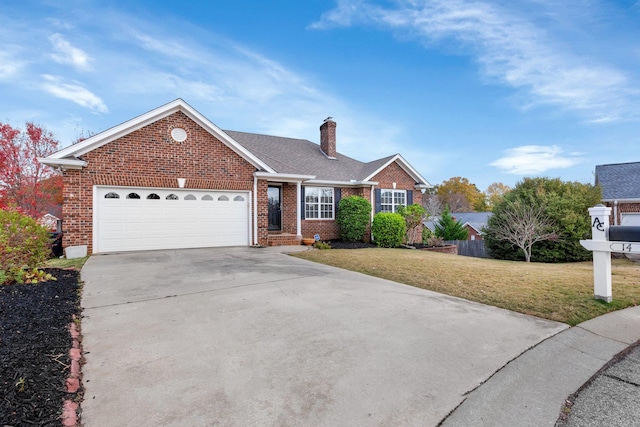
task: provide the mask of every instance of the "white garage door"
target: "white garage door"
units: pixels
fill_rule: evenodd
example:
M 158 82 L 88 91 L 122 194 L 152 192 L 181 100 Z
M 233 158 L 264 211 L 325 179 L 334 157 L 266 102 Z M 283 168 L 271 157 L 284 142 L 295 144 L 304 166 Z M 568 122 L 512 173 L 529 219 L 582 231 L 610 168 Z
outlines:
M 94 252 L 107 252 L 164 249 L 230 246 L 241 246 L 249 244 L 249 192 L 187 190 L 169 189 L 106 187 L 97 187 L 95 193 Z
M 626 226 L 640 226 L 640 213 L 625 213 L 621 214 L 621 225 Z

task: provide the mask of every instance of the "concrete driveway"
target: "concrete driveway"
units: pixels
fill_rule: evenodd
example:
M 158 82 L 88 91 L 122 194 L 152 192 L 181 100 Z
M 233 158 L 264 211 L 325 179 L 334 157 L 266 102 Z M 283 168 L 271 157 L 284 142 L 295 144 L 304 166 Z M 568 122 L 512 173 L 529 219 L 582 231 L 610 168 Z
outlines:
M 226 248 L 160 251 L 91 256 L 82 271 L 84 316 L 82 328 L 85 363 L 83 369 L 85 393 L 81 421 L 91 427 L 122 425 L 149 426 L 361 426 L 436 425 L 463 400 L 464 395 L 530 347 L 568 326 L 286 256 L 277 248 Z

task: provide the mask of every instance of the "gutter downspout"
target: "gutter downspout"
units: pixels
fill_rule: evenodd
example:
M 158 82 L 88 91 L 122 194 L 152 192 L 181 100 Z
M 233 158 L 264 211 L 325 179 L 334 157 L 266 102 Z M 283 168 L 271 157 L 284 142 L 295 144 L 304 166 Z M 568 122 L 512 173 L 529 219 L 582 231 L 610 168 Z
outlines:
M 613 211 L 614 221 L 614 225 L 618 225 L 618 200 L 614 200 L 614 207 Z
M 296 213 L 297 211 L 296 220 L 296 232 L 297 236 L 302 236 L 301 233 L 301 181 L 297 181 L 299 182 L 296 182 Z
M 254 245 L 259 245 L 258 238 L 258 217 L 257 213 L 258 209 L 257 183 L 257 177 L 254 176 L 253 193 L 254 198 L 253 217 L 253 237 Z

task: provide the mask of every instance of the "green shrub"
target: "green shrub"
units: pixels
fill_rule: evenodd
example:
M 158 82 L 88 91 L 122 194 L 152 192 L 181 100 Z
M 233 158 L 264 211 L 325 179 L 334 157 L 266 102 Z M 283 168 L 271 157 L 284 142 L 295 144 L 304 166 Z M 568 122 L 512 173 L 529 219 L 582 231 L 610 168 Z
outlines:
M 39 225 L 35 219 L 12 210 L 0 210 L 0 284 L 19 283 L 37 281 L 40 276 L 34 272 L 48 257 L 50 253 L 50 239 L 47 229 Z
M 407 206 L 399 206 L 397 212 L 405 219 L 407 233 L 406 234 L 407 244 L 412 245 L 417 241 L 422 238 L 421 234 L 423 228 L 422 221 L 426 212 L 425 208 L 418 204 L 414 204 Z
M 395 247 L 399 246 L 403 243 L 406 231 L 406 224 L 404 219 L 399 213 L 382 213 L 382 212 L 375 215 L 372 225 L 372 232 L 376 245 L 383 247 Z
M 546 217 L 552 222 L 557 233 L 557 239 L 538 242 L 532 247 L 531 260 L 535 262 L 570 262 L 583 261 L 591 259 L 591 252 L 585 249 L 580 245 L 579 240 L 591 238 L 591 225 L 588 208 L 600 203 L 602 197 L 600 187 L 584 183 L 563 181 L 558 178 L 537 177 L 539 178 L 525 178 L 517 184 L 515 188 L 505 195 L 503 199 L 494 206 L 493 213 L 485 230 L 485 244 L 492 257 L 497 259 L 514 260 L 524 260 L 524 253 L 513 244 L 505 240 L 501 240 L 496 237 L 495 227 L 499 224 L 504 215 L 507 206 L 518 201 L 533 206 L 542 208 Z
M 423 244 L 427 244 L 428 239 L 429 239 L 436 236 L 435 235 L 428 227 L 424 226 L 422 230 L 422 242 Z
M 313 245 L 314 248 L 321 250 L 331 249 L 331 245 L 327 242 L 320 241 L 316 241 Z
M 340 200 L 337 213 L 336 220 L 339 227 L 340 235 L 341 239 L 347 241 L 363 241 L 370 220 L 371 208 L 370 202 L 365 198 L 358 196 L 350 196 Z
M 442 238 L 444 240 L 466 240 L 468 237 L 468 233 L 461 223 L 455 220 L 447 207 L 442 214 L 440 220 L 435 225 L 435 235 Z

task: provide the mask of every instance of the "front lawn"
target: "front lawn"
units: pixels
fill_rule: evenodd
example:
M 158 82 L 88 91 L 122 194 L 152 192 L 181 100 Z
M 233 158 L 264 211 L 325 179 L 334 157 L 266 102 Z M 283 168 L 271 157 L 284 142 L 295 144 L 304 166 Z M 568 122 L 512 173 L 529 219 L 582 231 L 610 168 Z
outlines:
M 355 250 L 339 249 L 309 251 L 292 254 L 297 257 L 386 279 L 519 312 L 574 325 L 605 313 L 640 304 L 640 265 L 625 259 L 612 260 L 613 302 L 608 304 L 593 299 L 593 275 L 591 262 L 559 264 L 526 263 L 459 256 L 417 250 L 372 248 Z

